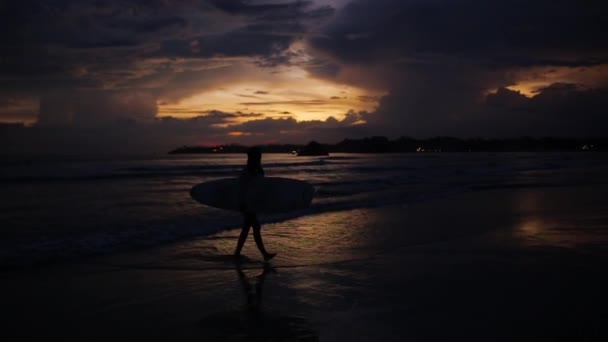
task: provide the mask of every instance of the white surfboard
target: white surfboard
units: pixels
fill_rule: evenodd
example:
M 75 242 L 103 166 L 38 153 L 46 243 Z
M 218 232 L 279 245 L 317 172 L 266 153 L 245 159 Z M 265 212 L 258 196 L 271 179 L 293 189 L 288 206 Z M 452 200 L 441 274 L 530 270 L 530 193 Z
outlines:
M 244 200 L 240 199 L 241 193 L 239 178 L 227 178 L 198 184 L 191 189 L 190 194 L 195 200 L 203 204 L 222 209 L 237 211 L 242 211 L 242 202 L 247 211 L 253 213 L 275 213 L 286 212 L 305 208 L 309 206 L 314 195 L 314 189 L 312 185 L 303 181 L 279 177 L 256 177 L 250 181 L 244 193 Z

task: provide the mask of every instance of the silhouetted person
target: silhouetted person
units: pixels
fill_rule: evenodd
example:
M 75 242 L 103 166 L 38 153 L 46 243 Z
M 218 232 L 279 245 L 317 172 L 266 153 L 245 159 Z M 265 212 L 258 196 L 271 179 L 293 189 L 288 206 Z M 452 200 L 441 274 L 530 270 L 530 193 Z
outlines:
M 261 166 L 261 149 L 258 147 L 252 147 L 247 151 L 248 157 L 247 163 L 240 176 L 240 204 L 243 215 L 243 226 L 237 244 L 235 252 L 235 256 L 238 261 L 243 246 L 247 238 L 250 227 L 253 227 L 253 231 L 255 243 L 266 261 L 272 259 L 277 253 L 268 253 L 265 249 L 261 235 L 261 226 L 255 213 L 248 211 L 246 200 L 246 194 L 250 183 L 255 177 L 264 177 L 264 172 Z

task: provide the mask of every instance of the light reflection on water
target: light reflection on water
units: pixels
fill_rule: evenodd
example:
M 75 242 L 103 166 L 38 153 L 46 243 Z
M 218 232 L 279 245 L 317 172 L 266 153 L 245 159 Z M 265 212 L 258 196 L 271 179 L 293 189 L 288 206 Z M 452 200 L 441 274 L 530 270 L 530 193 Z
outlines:
M 353 317 L 358 319 L 371 312 L 369 319 L 375 319 L 374 309 L 382 302 L 381 312 L 390 317 L 395 298 L 406 304 L 403 298 L 414 301 L 414 297 L 399 292 L 402 288 L 401 275 L 407 275 L 411 268 L 419 267 L 419 277 L 429 273 L 426 260 L 435 257 L 469 259 L 472 252 L 465 239 L 493 229 L 505 222 L 505 217 L 517 216 L 522 219 L 516 224 L 506 223 L 507 228 L 525 249 L 551 246 L 585 249 L 588 243 L 601 241 L 602 235 L 592 235 L 605 230 L 608 218 L 601 209 L 601 190 L 571 190 L 576 196 L 563 196 L 569 189 L 560 189 L 560 196 L 555 196 L 549 189 L 509 192 L 517 200 L 493 201 L 493 194 L 482 196 L 483 202 L 474 196 L 409 207 L 397 206 L 326 213 L 263 226 L 263 236 L 268 249 L 279 254 L 272 262 L 278 273 L 264 271 L 260 256 L 250 235 L 243 252 L 247 257 L 240 270 L 235 268 L 231 254 L 235 247 L 238 231 L 225 231 L 211 237 L 144 252 L 140 257 L 117 258 L 142 268 L 195 272 L 161 272 L 160 278 L 173 285 L 179 294 L 189 290 L 199 293 L 201 298 L 213 297 L 214 305 L 204 306 L 197 326 L 204 336 L 218 336 L 216 340 L 267 340 L 275 335 L 276 339 L 314 341 L 326 333 L 316 317 L 336 320 L 329 326 L 344 323 L 341 332 L 349 331 Z M 436 247 L 416 257 L 404 266 L 401 256 L 390 255 L 391 251 L 407 254 L 407 247 L 434 243 Z M 430 289 L 426 298 L 435 298 L 436 292 Z M 426 308 L 428 300 L 421 300 L 421 307 Z M 157 291 L 167 291 L 164 283 Z M 378 282 L 384 276 L 392 281 Z M 385 271 L 385 275 L 377 272 L 376 267 Z M 489 250 L 493 257 L 497 251 Z M 434 313 L 424 317 L 436 317 Z
M 158 245 L 192 237 L 210 234 L 223 229 L 238 228 L 239 218 L 225 212 L 203 206 L 189 198 L 189 189 L 198 182 L 237 175 L 245 160 L 245 155 L 164 156 L 160 158 L 144 158 L 89 160 L 0 161 L 0 189 L 4 195 L 0 201 L 0 235 L 0 264 L 26 264 L 49 260 L 68 260 L 96 254 L 105 254 L 144 245 Z M 355 208 L 367 208 L 400 203 L 414 204 L 424 200 L 465 192 L 472 188 L 480 190 L 526 186 L 554 185 L 603 181 L 608 159 L 603 154 L 557 154 L 545 153 L 519 154 L 445 153 L 441 154 L 406 154 L 390 155 L 334 154 L 328 157 L 298 157 L 280 154 L 264 154 L 263 163 L 267 175 L 294 178 L 312 183 L 317 191 L 310 211 L 302 213 L 306 215 Z M 321 225 L 332 225 L 329 215 Z M 332 256 L 331 250 L 318 252 Z M 299 247 L 307 250 L 304 239 Z M 589 176 L 591 171 L 599 176 Z
M 520 241 L 523 246 L 532 247 L 553 247 L 570 249 L 585 253 L 605 253 L 608 242 L 608 215 L 603 207 L 603 202 L 600 197 L 602 192 L 591 188 L 585 191 L 578 191 L 575 196 L 552 196 L 551 192 L 543 191 L 527 191 L 519 193 L 515 206 L 515 210 L 523 214 L 521 223 L 514 230 L 514 236 Z
M 244 304 L 238 309 L 215 312 L 202 318 L 199 323 L 199 327 L 204 337 L 216 341 L 307 341 L 311 342 L 319 341 L 318 333 L 304 315 L 298 315 L 292 310 L 269 308 L 264 305 L 266 278 L 277 271 L 269 264 L 265 264 L 261 272 L 254 272 L 245 270 L 237 263 L 235 268 L 240 285 Z
M 300 218 L 280 223 L 263 225 L 262 234 L 267 250 L 278 253 L 272 263 L 280 267 L 301 267 L 337 263 L 368 258 L 377 253 L 382 243 L 388 236 L 384 237 L 378 232 L 374 233 L 374 226 L 371 222 L 379 222 L 377 217 L 373 217 L 368 210 L 351 210 Z M 239 233 L 238 229 L 219 233 L 210 238 L 203 238 L 177 245 L 161 248 L 156 256 L 148 254 L 142 261 L 146 264 L 153 264 L 159 267 L 172 267 L 198 269 L 232 269 L 232 256 Z M 258 267 L 263 260 L 250 234 L 241 253 L 246 257 L 244 268 Z

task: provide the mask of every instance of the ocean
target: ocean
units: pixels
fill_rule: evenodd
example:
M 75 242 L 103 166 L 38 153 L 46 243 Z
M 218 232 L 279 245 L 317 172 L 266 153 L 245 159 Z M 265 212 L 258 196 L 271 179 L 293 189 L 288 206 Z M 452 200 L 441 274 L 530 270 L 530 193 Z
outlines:
M 223 230 L 240 228 L 240 214 L 203 206 L 189 197 L 189 189 L 197 183 L 238 175 L 246 160 L 245 154 L 201 154 L 195 155 L 133 156 L 125 157 L 0 157 L 0 268 L 9 268 L 63 262 L 85 257 L 164 244 L 180 240 L 208 235 Z M 289 154 L 263 154 L 262 164 L 267 176 L 286 177 L 307 181 L 314 185 L 316 193 L 311 208 L 286 214 L 261 216 L 262 223 L 280 222 L 298 217 L 351 209 L 413 204 L 466 192 L 506 188 L 556 187 L 604 184 L 608 168 L 608 153 L 420 153 L 398 154 L 336 154 L 318 157 L 299 157 Z

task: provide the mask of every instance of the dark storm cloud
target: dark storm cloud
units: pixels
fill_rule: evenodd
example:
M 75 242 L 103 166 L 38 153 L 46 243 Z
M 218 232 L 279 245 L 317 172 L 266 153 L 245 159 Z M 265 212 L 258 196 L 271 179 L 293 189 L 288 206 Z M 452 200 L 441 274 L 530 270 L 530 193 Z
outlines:
M 271 68 L 279 66 L 283 66 L 292 65 L 292 61 L 297 59 L 301 54 L 297 52 L 289 51 L 284 49 L 278 50 L 270 54 L 263 56 L 256 61 L 257 65 L 263 67 Z
M 271 55 L 278 51 L 285 49 L 296 37 L 286 33 L 272 33 L 272 29 L 266 29 L 257 25 L 252 25 L 225 34 L 217 35 L 206 35 L 194 37 L 192 39 L 170 40 L 162 42 L 160 51 L 155 54 L 160 56 L 183 57 L 201 57 L 228 56 L 232 57 L 237 56 L 258 56 Z M 294 27 L 289 28 L 296 32 L 298 31 L 302 32 L 302 28 Z
M 134 92 L 91 91 L 85 92 L 75 92 L 68 96 L 64 93 L 49 93 L 41 98 L 38 122 L 41 126 L 50 125 L 62 125 L 91 126 L 125 120 L 146 121 L 153 120 L 157 113 L 157 105 L 154 97 L 146 93 Z
M 234 15 L 246 15 L 255 18 L 260 22 L 282 22 L 294 20 L 315 20 L 320 18 L 324 18 L 334 13 L 334 9 L 329 6 L 323 6 L 315 8 L 311 8 L 313 1 L 299 1 L 276 3 L 268 3 L 267 1 L 227 0 L 210 0 L 210 2 L 219 9 Z
M 187 21 L 185 19 L 178 17 L 168 17 L 162 18 L 156 18 L 149 20 L 143 21 L 134 21 L 130 22 L 128 21 L 123 24 L 123 27 L 134 31 L 135 32 L 155 33 L 164 29 L 169 28 L 176 26 L 179 27 L 183 27 L 187 25 Z
M 451 98 L 441 94 L 434 96 L 429 93 L 415 93 L 400 100 L 397 96 L 388 96 L 383 99 L 377 112 L 363 116 L 372 126 L 385 134 L 421 137 L 444 135 L 467 137 L 479 136 L 486 137 L 549 136 L 573 136 L 596 137 L 605 136 L 608 125 L 608 117 L 606 109 L 608 105 L 608 89 L 585 89 L 573 84 L 554 84 L 544 89 L 540 90 L 536 96 L 529 98 L 517 92 L 504 88 L 499 88 L 497 92 L 482 98 L 455 88 Z
M 0 62 L 0 91 L 9 87 L 16 91 L 37 95 L 43 94 L 50 90 L 65 89 L 103 88 L 108 76 L 117 75 L 122 70 L 136 63 L 142 50 L 156 39 L 155 34 L 175 34 L 183 28 L 185 22 L 169 10 L 165 13 L 160 6 L 160 2 L 125 1 L 42 1 L 27 0 L 8 2 L 2 10 L 2 29 L 0 37 L 3 41 Z
M 141 37 L 174 26 L 186 26 L 185 20 L 175 15 L 171 8 L 162 5 L 162 2 L 152 1 L 79 1 L 73 0 L 49 1 L 26 0 L 9 2 L 3 11 L 3 16 L 10 18 L 3 35 L 14 46 L 55 44 L 61 46 L 77 48 L 121 47 L 138 45 L 144 42 Z
M 496 94 L 488 96 L 484 109 L 488 113 L 494 113 L 495 119 L 491 121 L 478 119 L 480 123 L 484 123 L 495 131 L 504 131 L 503 136 L 517 132 L 523 135 L 547 136 L 551 135 L 570 136 L 605 136 L 608 125 L 608 117 L 606 109 L 608 105 L 608 89 L 586 89 L 574 84 L 554 84 L 539 91 L 538 95 L 532 98 L 522 97 L 507 89 L 501 89 Z
M 384 0 L 352 0 L 322 32 L 311 40 L 312 45 L 344 62 L 403 63 L 473 64 L 493 68 L 543 66 L 590 66 L 607 63 L 608 59 L 608 46 L 605 42 L 604 34 L 608 29 L 608 24 L 604 19 L 608 13 L 608 6 L 602 1 L 584 1 L 566 0 L 558 1 L 542 0 L 538 1 L 508 0 L 491 1 L 475 0 L 460 1 Z
M 576 70 L 597 68 L 596 85 L 606 84 L 607 74 L 600 68 L 608 64 L 608 47 L 604 36 L 608 29 L 608 6 L 603 1 L 545 0 L 535 1 L 425 0 L 352 0 L 321 33 L 310 40 L 311 45 L 324 56 L 331 56 L 308 69 L 320 77 L 329 78 L 340 77 L 354 66 L 365 67 L 357 79 L 360 85 L 381 79 L 390 93 L 381 100 L 376 112 L 366 116 L 370 129 L 380 134 L 424 136 L 438 135 L 483 136 L 506 135 L 572 135 L 607 134 L 597 127 L 606 128 L 605 109 L 608 105 L 601 97 L 605 89 L 586 90 L 570 87 L 560 89 L 560 96 L 548 96 L 556 92 L 556 85 L 538 91 L 532 99 L 503 88 L 518 84 L 521 74 L 536 67 L 552 67 Z M 509 97 L 511 101 L 498 105 L 500 96 Z M 497 95 L 485 96 L 493 89 L 501 89 Z M 545 77 L 530 72 L 529 79 Z M 578 107 L 573 105 L 575 99 L 581 102 Z M 374 65 L 381 71 L 369 71 Z
M 305 2 L 290 4 L 282 4 L 256 3 L 251 1 L 241 0 L 210 0 L 210 3 L 222 10 L 231 14 L 242 14 L 258 16 L 265 13 L 277 11 L 277 10 L 282 11 L 303 6 Z
M 443 55 L 448 54 L 455 57 L 483 61 L 500 57 L 500 63 L 505 66 L 538 64 L 585 65 L 604 62 L 608 56 L 608 47 L 604 42 L 604 33 L 608 28 L 608 23 L 603 19 L 608 13 L 608 7 L 603 1 L 545 0 L 534 1 L 512 0 L 486 1 L 478 0 L 456 1 L 386 0 L 353 0 L 327 28 L 322 36 L 318 36 L 312 41 L 314 45 L 337 56 L 342 60 L 357 61 L 372 61 L 389 57 L 400 58 L 422 56 L 428 59 L 431 54 Z
M 39 90 L 51 87 L 78 88 L 83 84 L 100 87 L 106 82 L 108 74 L 127 69 L 134 69 L 137 64 L 148 58 L 205 58 L 213 56 L 235 56 L 269 58 L 280 53 L 294 40 L 304 35 L 310 22 L 329 13 L 310 7 L 310 3 L 299 1 L 278 5 L 257 5 L 250 2 L 197 1 L 87 0 L 67 0 L 55 1 L 26 0 L 5 2 L 0 9 L 0 38 L 3 43 L 0 49 L 0 75 L 10 77 L 9 82 L 23 82 Z M 96 71 L 96 74 L 77 75 L 77 68 Z M 34 81 L 25 78 L 36 76 Z M 34 84 L 39 81 L 44 84 Z
M 325 19 L 333 14 L 333 9 L 329 7 L 311 8 L 311 2 L 303 1 L 278 4 L 252 4 L 248 1 L 212 1 L 212 3 L 220 9 L 234 15 L 246 15 L 247 25 L 219 34 L 204 34 L 186 39 L 175 39 L 163 41 L 160 49 L 157 53 L 163 56 L 196 57 L 231 56 L 251 56 L 260 58 L 259 65 L 270 67 L 288 63 L 299 54 L 286 50 L 293 41 L 304 37 L 310 26 L 319 20 Z

